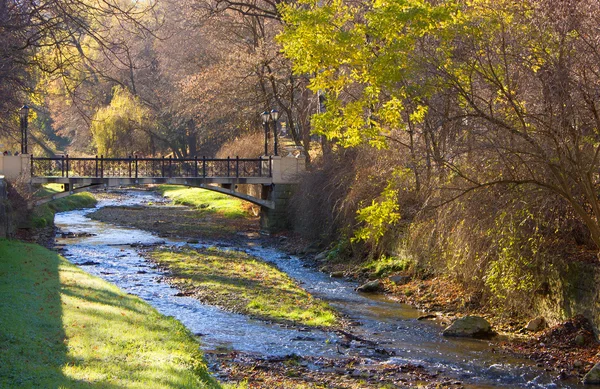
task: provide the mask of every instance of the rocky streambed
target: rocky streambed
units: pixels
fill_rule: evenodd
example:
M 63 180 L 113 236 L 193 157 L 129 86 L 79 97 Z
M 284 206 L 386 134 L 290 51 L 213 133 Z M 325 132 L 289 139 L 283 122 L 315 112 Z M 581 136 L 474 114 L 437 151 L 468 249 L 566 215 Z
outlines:
M 214 374 L 224 381 L 248 381 L 252 387 L 276 388 L 313 387 L 366 388 L 389 387 L 524 387 L 541 388 L 578 387 L 576 380 L 561 380 L 534 362 L 494 351 L 496 345 L 482 340 L 445 338 L 440 334 L 443 329 L 439 322 L 418 320 L 422 312 L 383 296 L 356 293 L 356 283 L 334 278 L 310 268 L 300 259 L 273 248 L 255 232 L 234 234 L 234 239 L 207 241 L 201 233 L 186 234 L 190 229 L 189 219 L 181 229 L 168 215 L 177 215 L 170 206 L 157 213 L 162 206 L 161 199 L 149 192 L 127 192 L 116 198 L 99 201 L 99 207 L 120 206 L 123 212 L 111 211 L 120 218 L 113 222 L 138 226 L 134 228 L 89 219 L 87 210 L 58 214 L 55 221 L 62 233 L 56 241 L 66 257 L 89 272 L 116 284 L 128 292 L 138 295 L 153 305 L 162 313 L 177 318 L 199 337 Z M 152 246 L 202 248 L 217 245 L 226 250 L 238 250 L 274 264 L 315 296 L 326 301 L 344 316 L 349 326 L 330 330 L 271 323 L 203 304 L 170 286 L 167 274 L 140 254 L 141 246 Z M 159 236 L 137 228 L 156 223 L 172 225 Z M 138 215 L 136 219 L 123 217 L 128 208 Z M 145 215 L 146 206 L 152 211 Z

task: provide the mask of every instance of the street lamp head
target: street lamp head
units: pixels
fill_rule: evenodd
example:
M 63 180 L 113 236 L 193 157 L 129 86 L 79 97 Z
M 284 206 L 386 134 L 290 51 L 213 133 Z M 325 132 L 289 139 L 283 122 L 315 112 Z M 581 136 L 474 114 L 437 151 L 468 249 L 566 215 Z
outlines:
M 261 117 L 263 122 L 263 124 L 268 122 L 269 120 L 269 112 L 267 111 L 265 111 L 261 113 Z
M 279 112 L 277 110 L 273 109 L 273 111 L 272 109 L 270 115 L 272 119 L 272 120 L 276 122 L 278 120 L 279 116 Z
M 19 113 L 21 119 L 25 121 L 26 120 L 27 120 L 29 113 L 29 107 L 26 105 L 22 105 L 24 106 L 20 108 Z

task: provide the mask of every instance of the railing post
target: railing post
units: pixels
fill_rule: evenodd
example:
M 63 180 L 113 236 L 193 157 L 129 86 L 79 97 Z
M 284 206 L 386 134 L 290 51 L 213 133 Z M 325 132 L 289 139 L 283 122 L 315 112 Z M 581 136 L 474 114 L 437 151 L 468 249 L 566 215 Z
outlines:
M 172 156 L 169 156 L 169 177 L 172 177 L 173 176 L 172 171 Z
M 230 158 L 231 157 L 227 156 L 227 177 L 230 177 Z
M 100 177 L 103 178 L 104 176 L 104 158 L 102 154 L 100 157 Z
M 66 176 L 68 179 L 69 175 L 69 157 L 67 153 L 66 158 Z
M 236 178 L 239 178 L 239 156 L 236 156 Z
M 269 156 L 269 177 L 272 177 L 272 156 Z
M 62 155 L 61 172 L 61 177 L 64 177 L 65 175 L 65 157 L 66 156 Z
M 128 156 L 129 161 L 128 162 L 128 167 L 129 173 L 128 177 L 131 178 L 132 178 L 132 157 L 130 156 Z
M 198 158 L 196 154 L 194 157 L 195 168 L 194 169 L 194 177 L 198 177 Z
M 98 175 L 98 155 L 96 155 L 95 158 L 95 176 L 97 179 Z
M 262 156 L 259 156 L 258 172 L 258 176 L 261 177 L 262 177 Z
M 139 178 L 138 177 L 138 157 L 139 156 L 135 155 L 135 179 Z
M 33 178 L 35 176 L 34 173 L 34 157 L 32 153 L 30 156 L 30 174 Z
M 165 175 L 165 158 L 163 155 L 161 163 L 161 170 L 162 176 L 164 179 Z
M 202 166 L 203 174 L 203 178 L 207 177 L 206 176 L 206 158 L 207 157 L 203 156 L 203 168 Z

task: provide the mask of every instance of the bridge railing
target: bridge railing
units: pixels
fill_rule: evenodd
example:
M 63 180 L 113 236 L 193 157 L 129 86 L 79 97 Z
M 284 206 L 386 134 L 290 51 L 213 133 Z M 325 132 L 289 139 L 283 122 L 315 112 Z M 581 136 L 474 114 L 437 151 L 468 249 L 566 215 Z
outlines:
M 125 178 L 160 177 L 208 177 L 239 178 L 262 177 L 272 177 L 272 162 L 271 157 L 267 158 L 243 159 L 238 157 L 234 158 L 171 158 L 140 158 L 136 157 L 120 158 L 104 158 L 103 156 L 90 158 L 71 157 L 67 155 L 60 157 L 31 157 L 31 176 L 36 177 L 99 178 L 121 177 Z

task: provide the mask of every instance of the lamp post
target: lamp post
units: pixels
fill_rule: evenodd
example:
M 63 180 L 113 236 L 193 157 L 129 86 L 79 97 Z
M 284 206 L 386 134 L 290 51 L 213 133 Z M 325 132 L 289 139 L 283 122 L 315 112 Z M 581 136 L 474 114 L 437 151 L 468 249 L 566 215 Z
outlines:
M 279 116 L 279 114 L 277 110 L 273 109 L 270 113 L 270 116 L 273 123 L 274 143 L 274 155 L 278 157 L 278 146 L 277 127 L 277 123 Z
M 269 129 L 270 113 L 267 111 L 261 112 L 261 116 L 263 123 L 265 134 L 264 144 L 265 152 L 264 151 L 265 156 L 268 155 L 268 145 Z
M 27 134 L 28 122 L 29 108 L 26 104 L 20 108 L 19 113 L 20 118 L 21 136 L 21 154 L 28 154 L 27 143 Z
M 279 117 L 279 114 L 277 110 L 274 109 L 270 111 L 265 111 L 261 113 L 261 116 L 264 128 L 265 134 L 265 155 L 268 155 L 268 142 L 270 130 L 270 123 L 273 122 L 274 126 L 274 155 L 277 156 L 278 154 L 277 122 Z

